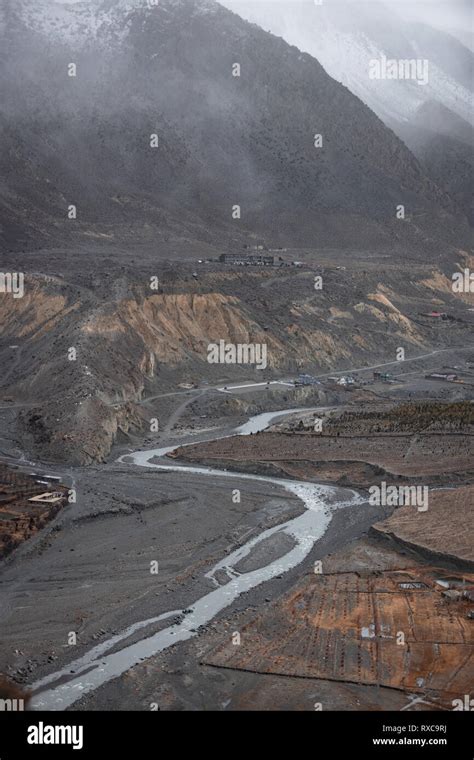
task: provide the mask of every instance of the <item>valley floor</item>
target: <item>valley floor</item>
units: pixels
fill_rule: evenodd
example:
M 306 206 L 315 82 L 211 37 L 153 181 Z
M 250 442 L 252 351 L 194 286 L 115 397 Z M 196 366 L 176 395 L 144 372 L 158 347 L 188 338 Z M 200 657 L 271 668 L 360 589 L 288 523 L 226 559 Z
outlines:
M 473 584 L 465 563 L 441 553 L 438 564 L 423 557 L 408 543 L 389 544 L 371 526 L 390 524 L 393 507 L 369 505 L 365 483 L 343 488 L 335 482 L 321 493 L 324 520 L 311 536 L 311 547 L 293 566 L 284 564 L 295 548 L 296 534 L 284 529 L 306 515 L 300 493 L 289 491 L 285 483 L 317 482 L 317 471 L 283 473 L 219 471 L 203 475 L 185 452 L 200 452 L 206 461 L 210 443 L 184 447 L 185 461 L 171 460 L 156 448 L 130 454 L 128 446 L 116 451 L 109 464 L 86 468 L 55 468 L 67 485 L 74 485 L 80 497 L 75 505 L 69 504 L 38 534 L 26 542 L 4 561 L 0 581 L 0 601 L 3 614 L 0 670 L 33 692 L 33 706 L 55 709 L 312 709 L 321 702 L 323 709 L 445 709 L 454 694 L 430 682 L 413 688 L 413 671 L 423 666 L 415 663 L 406 684 L 385 675 L 372 684 L 370 678 L 330 677 L 301 672 L 286 658 L 283 643 L 287 637 L 280 612 L 264 634 L 268 644 L 262 649 L 258 620 L 274 615 L 282 599 L 315 580 L 315 562 L 322 560 L 322 578 L 380 578 L 380 573 L 407 571 L 409 579 L 430 571 L 434 577 L 464 572 L 465 583 Z M 232 597 L 203 622 L 193 622 L 197 607 L 214 593 L 270 566 L 278 569 Z M 183 430 L 159 436 L 161 449 L 232 434 L 236 419 L 210 431 Z M 297 648 L 312 654 L 307 663 L 338 657 L 338 643 L 317 645 L 313 630 L 302 631 Z M 321 409 L 280 417 L 259 415 L 278 430 L 293 427 L 295 418 L 306 420 Z M 350 628 L 352 636 L 360 640 L 358 628 L 370 630 L 374 617 L 358 613 Z M 465 622 L 460 648 L 472 654 L 472 623 Z M 255 436 L 240 436 L 236 440 L 243 447 L 276 432 L 262 432 Z M 237 646 L 221 657 L 236 633 L 242 636 L 242 650 Z M 281 664 L 280 668 L 268 664 L 267 646 Z M 462 684 L 469 673 L 469 657 L 460 670 Z M 467 611 L 464 604 L 453 609 L 462 621 Z M 337 618 L 330 625 L 333 637 L 341 626 Z M 220 444 L 221 454 L 233 439 L 224 437 Z M 233 656 L 242 651 L 243 658 L 233 664 Z M 355 656 L 348 643 L 348 663 Z M 438 531 L 443 536 L 442 521 L 436 520 Z M 182 404 L 181 414 L 189 414 L 188 405 Z M 258 539 L 266 530 L 269 538 Z M 446 540 L 452 526 L 446 525 Z M 472 510 L 464 516 L 470 522 Z

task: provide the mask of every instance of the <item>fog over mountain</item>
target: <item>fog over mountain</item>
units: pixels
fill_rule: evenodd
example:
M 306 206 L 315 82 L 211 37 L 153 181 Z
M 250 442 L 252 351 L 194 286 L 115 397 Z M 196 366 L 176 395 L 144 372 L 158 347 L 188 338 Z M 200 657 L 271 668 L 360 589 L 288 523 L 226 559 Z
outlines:
M 467 47 L 473 50 L 474 46 L 473 24 L 474 20 L 474 10 L 471 0 L 402 0 L 398 2 L 387 0 L 404 19 L 430 24 L 434 27 L 450 34 L 455 37 Z
M 463 15 L 455 4 L 452 10 L 447 10 L 447 4 L 438 1 L 413 4 L 372 0 L 357 2 L 353 0 L 326 0 L 321 4 L 308 0 L 225 0 L 224 5 L 317 58 L 330 75 L 347 86 L 385 120 L 409 120 L 418 107 L 428 100 L 438 100 L 465 119 L 472 120 L 472 90 L 473 56 L 460 42 L 442 28 L 441 24 L 460 25 Z M 376 79 L 370 77 L 370 62 L 385 55 L 389 59 L 426 59 L 428 63 L 427 83 L 414 79 Z
M 463 0 L 422 0 L 417 2 L 386 0 L 326 0 L 321 4 L 306 0 L 224 0 L 224 4 L 236 12 L 317 58 L 330 75 L 345 85 L 373 110 L 407 145 L 421 161 L 427 174 L 452 197 L 472 222 L 474 218 L 471 188 L 474 174 L 473 133 L 473 94 L 474 58 L 472 47 L 474 18 L 472 4 Z M 374 61 L 388 60 L 414 62 L 410 78 L 371 77 L 371 69 Z M 465 122 L 464 139 L 459 136 L 459 122 Z
M 17 0 L 4 3 L 0 29 L 3 55 L 1 126 L 4 149 L 0 166 L 4 180 L 0 188 L 0 239 L 9 247 L 98 240 L 103 242 L 189 240 L 243 241 L 250 235 L 262 236 L 272 244 L 302 244 L 317 240 L 324 245 L 406 245 L 420 250 L 430 239 L 461 240 L 464 223 L 450 195 L 433 183 L 403 143 L 356 97 L 326 73 L 318 61 L 210 0 L 164 0 L 156 5 L 130 0 L 65 4 Z M 396 217 L 398 204 L 406 207 L 406 224 Z M 72 203 L 78 210 L 72 224 L 67 212 Z M 67 73 L 71 61 L 78 69 L 75 77 Z M 240 66 L 240 76 L 232 76 L 235 62 Z M 150 147 L 151 135 L 156 135 L 157 148 Z M 240 206 L 240 219 L 232 215 L 236 206 Z

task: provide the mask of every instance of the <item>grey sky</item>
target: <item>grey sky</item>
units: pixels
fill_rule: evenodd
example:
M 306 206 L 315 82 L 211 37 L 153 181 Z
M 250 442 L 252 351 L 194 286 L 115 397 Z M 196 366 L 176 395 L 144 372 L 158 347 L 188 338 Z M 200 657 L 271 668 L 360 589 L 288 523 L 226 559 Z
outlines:
M 392 8 L 397 13 L 408 20 L 421 21 L 446 30 L 454 30 L 459 31 L 466 35 L 474 33 L 474 23 L 473 4 L 472 0 L 371 0 L 375 3 L 382 3 Z M 218 0 L 222 4 L 237 12 L 239 0 Z M 85 0 L 50 0 L 54 2 L 60 2 L 64 4 L 73 4 Z M 267 0 L 252 0 L 254 4 L 271 5 Z M 340 0 L 322 0 L 324 4 L 336 5 Z M 280 1 L 288 4 L 288 0 L 271 0 L 272 4 Z M 137 4 L 146 3 L 146 0 L 134 0 Z M 92 3 L 100 4 L 101 0 L 88 0 Z M 359 0 L 346 0 L 344 1 L 357 3 Z M 294 2 L 301 2 L 301 0 L 294 0 Z

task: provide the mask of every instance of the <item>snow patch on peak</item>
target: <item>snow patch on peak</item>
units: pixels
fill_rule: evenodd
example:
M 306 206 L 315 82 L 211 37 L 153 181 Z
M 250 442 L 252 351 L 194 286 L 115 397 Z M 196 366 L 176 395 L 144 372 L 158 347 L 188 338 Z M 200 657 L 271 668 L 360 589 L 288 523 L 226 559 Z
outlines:
M 425 23 L 409 24 L 399 17 L 391 6 L 361 2 L 353 3 L 348 0 L 317 5 L 306 0 L 267 0 L 260 2 L 253 0 L 220 0 L 223 4 L 242 17 L 281 37 L 318 60 L 330 76 L 345 85 L 383 119 L 405 120 L 410 118 L 425 101 L 436 99 L 468 121 L 472 121 L 472 93 L 469 88 L 468 51 L 464 50 L 449 36 Z M 373 79 L 369 76 L 370 61 L 383 58 L 399 60 L 413 59 L 428 60 L 429 82 L 422 87 L 415 80 Z
M 83 45 L 89 41 L 99 38 L 104 42 L 108 37 L 112 41 L 119 42 L 126 37 L 131 17 L 136 13 L 149 13 L 156 11 L 165 14 L 169 11 L 180 8 L 192 9 L 194 13 L 201 15 L 215 13 L 221 6 L 213 0 L 79 0 L 75 2 L 61 2 L 61 0 L 37 0 L 33 3 L 28 0 L 20 0 L 15 9 L 16 13 L 26 27 L 49 38 L 77 46 Z

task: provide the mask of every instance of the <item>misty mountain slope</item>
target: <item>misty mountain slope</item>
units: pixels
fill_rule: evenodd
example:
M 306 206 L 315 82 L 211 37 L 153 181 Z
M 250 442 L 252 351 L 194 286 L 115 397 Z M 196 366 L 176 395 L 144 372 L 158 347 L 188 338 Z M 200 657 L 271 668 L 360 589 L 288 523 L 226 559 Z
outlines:
M 421 162 L 429 176 L 452 197 L 464 212 L 470 223 L 474 225 L 473 185 L 474 179 L 474 129 L 471 125 L 442 105 L 433 101 L 427 101 L 417 111 L 412 120 L 393 127 L 403 137 L 404 141 Z
M 392 119 L 400 121 L 411 117 L 425 100 L 436 99 L 464 118 L 472 121 L 473 115 L 472 80 L 474 68 L 474 57 L 472 52 L 451 35 L 428 24 L 409 22 L 398 16 L 394 9 L 381 2 L 355 2 L 351 0 L 331 0 L 320 5 L 310 0 L 223 0 L 224 4 L 243 16 L 316 57 L 332 77 L 346 85 L 385 121 Z M 422 85 L 413 80 L 373 79 L 369 77 L 371 59 L 380 60 L 382 56 L 391 59 L 426 59 L 428 63 L 428 82 Z
M 447 108 L 442 103 L 435 101 L 426 101 L 423 105 L 418 108 L 411 121 L 412 125 L 438 134 L 453 138 L 472 148 L 473 142 L 474 127 L 469 123 Z
M 208 0 L 164 0 L 151 8 L 132 2 L 79 3 L 59 13 L 56 3 L 6 3 L 1 20 L 2 63 L 0 129 L 4 148 L 0 161 L 0 240 L 9 248 L 55 244 L 79 245 L 92 238 L 112 243 L 160 242 L 174 237 L 242 243 L 250 233 L 262 236 L 271 244 L 412 246 L 431 250 L 434 238 L 459 242 L 464 232 L 450 199 L 430 180 L 408 149 L 358 98 L 328 76 L 318 61 Z M 396 220 L 396 206 L 405 204 L 407 220 Z M 69 204 L 77 206 L 77 219 L 66 218 Z M 66 75 L 69 62 L 77 64 L 77 77 Z M 314 147 L 314 134 L 322 134 L 323 147 Z M 231 76 L 234 63 L 240 63 L 241 77 Z M 241 207 L 241 219 L 231 218 L 234 205 Z M 157 134 L 159 147 L 150 148 L 150 136 Z

